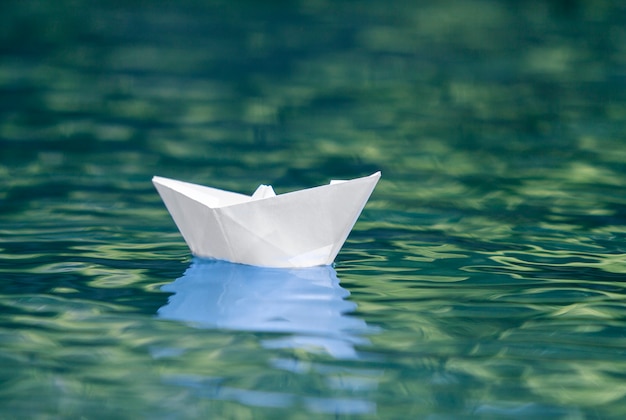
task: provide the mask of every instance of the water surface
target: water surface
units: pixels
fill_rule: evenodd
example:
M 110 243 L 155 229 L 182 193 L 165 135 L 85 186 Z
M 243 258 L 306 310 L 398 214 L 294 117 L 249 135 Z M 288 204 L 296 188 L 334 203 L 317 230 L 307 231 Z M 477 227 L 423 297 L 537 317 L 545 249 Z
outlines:
M 626 71 L 626 10 L 617 2 L 455 1 L 431 2 L 239 2 L 99 2 L 34 0 L 2 3 L 0 16 L 0 417 L 7 418 L 547 418 L 622 418 L 626 413 L 626 295 L 622 289 L 626 271 Z M 260 183 L 271 183 L 278 193 L 372 173 L 381 169 L 382 179 L 333 267 L 293 275 L 193 259 L 150 182 L 154 174 L 251 194 Z

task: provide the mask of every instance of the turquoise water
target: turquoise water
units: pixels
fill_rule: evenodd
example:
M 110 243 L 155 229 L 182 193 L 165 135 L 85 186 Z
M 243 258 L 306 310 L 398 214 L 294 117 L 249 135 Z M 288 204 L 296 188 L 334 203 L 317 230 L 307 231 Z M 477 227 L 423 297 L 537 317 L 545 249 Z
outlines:
M 2 2 L 0 21 L 0 418 L 85 418 L 623 418 L 626 414 L 626 274 L 626 9 L 617 2 L 538 1 L 346 2 L 245 2 L 41 1 Z M 330 179 L 369 175 L 380 169 L 383 177 L 333 266 L 301 271 L 258 269 L 193 259 L 149 180 L 155 174 L 251 194 L 259 183 L 271 183 L 279 193 L 326 183 Z

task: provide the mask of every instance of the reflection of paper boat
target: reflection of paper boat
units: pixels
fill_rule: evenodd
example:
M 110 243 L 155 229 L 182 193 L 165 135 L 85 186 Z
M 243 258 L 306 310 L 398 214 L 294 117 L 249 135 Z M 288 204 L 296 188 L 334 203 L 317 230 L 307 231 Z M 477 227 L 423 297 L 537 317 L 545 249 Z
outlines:
M 261 185 L 252 196 L 217 189 L 155 176 L 153 182 L 191 251 L 196 256 L 252 265 L 274 267 L 307 267 L 332 264 L 380 178 L 380 171 L 369 176 L 348 181 L 333 181 L 327 185 L 276 195 L 271 186 Z
M 321 349 L 336 357 L 343 358 L 358 357 L 354 345 L 369 343 L 361 334 L 373 332 L 363 320 L 346 314 L 356 309 L 356 303 L 344 300 L 350 293 L 341 287 L 335 271 L 332 267 L 326 266 L 289 270 L 251 266 L 218 261 L 195 259 L 181 278 L 170 284 L 163 286 L 162 290 L 174 293 L 169 299 L 167 304 L 159 309 L 158 314 L 160 318 L 189 322 L 196 326 L 223 329 L 289 334 L 265 339 L 263 345 L 269 348 L 303 348 L 312 350 Z

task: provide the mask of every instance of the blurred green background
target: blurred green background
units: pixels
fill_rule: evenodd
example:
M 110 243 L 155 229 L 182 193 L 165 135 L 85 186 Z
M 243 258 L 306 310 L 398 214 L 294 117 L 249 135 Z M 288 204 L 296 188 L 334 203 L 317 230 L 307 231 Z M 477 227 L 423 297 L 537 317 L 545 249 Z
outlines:
M 626 6 L 617 1 L 324 1 L 159 1 L 7 0 L 0 5 L 0 379 L 0 417 L 234 418 L 335 416 L 486 418 L 502 417 L 621 418 L 626 412 L 623 278 L 626 271 Z M 169 296 L 159 288 L 181 276 L 190 263 L 190 254 L 149 181 L 154 174 L 251 194 L 259 183 L 271 183 L 278 193 L 379 171 L 384 176 L 336 262 L 337 275 L 358 308 L 350 314 L 377 328 L 368 345 L 356 346 L 366 357 L 346 361 L 303 349 L 273 350 L 262 347 L 264 332 L 208 330 L 153 318 Z

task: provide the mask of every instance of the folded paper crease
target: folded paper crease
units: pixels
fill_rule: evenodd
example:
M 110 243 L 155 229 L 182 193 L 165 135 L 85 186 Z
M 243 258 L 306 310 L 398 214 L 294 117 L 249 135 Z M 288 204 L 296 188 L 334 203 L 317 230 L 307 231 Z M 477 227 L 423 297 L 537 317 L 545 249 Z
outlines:
M 277 267 L 307 267 L 331 264 L 343 245 L 380 178 L 380 171 L 369 176 L 345 181 L 333 181 L 329 184 L 277 195 L 270 185 L 260 185 L 251 196 L 166 178 L 155 176 L 152 181 L 192 253 L 196 256 L 258 266 Z

